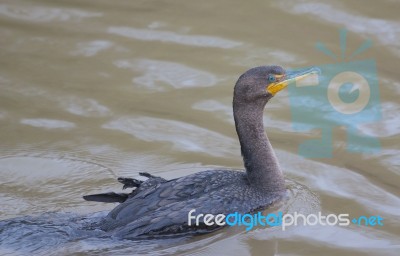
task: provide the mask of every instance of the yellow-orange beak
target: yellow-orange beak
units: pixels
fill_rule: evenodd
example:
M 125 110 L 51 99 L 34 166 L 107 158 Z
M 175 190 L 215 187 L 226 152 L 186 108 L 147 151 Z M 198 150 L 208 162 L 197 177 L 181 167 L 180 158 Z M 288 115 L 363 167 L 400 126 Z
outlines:
M 276 93 L 284 89 L 285 88 L 292 82 L 298 81 L 307 77 L 313 74 L 321 73 L 320 72 L 318 68 L 312 68 L 310 69 L 298 71 L 289 71 L 284 75 L 275 75 L 276 79 L 277 77 L 277 82 L 273 82 L 268 85 L 266 89 L 270 94 L 274 96 Z M 283 80 L 281 80 L 282 78 L 283 76 Z

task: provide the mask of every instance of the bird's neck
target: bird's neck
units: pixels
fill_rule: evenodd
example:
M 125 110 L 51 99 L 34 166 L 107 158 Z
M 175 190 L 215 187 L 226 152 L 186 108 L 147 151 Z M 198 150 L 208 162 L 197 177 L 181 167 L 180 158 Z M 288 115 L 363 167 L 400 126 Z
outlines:
M 240 105 L 233 103 L 236 130 L 239 138 L 244 164 L 250 184 L 270 191 L 284 191 L 284 178 L 274 151 L 268 138 L 264 130 L 263 119 L 263 106 Z

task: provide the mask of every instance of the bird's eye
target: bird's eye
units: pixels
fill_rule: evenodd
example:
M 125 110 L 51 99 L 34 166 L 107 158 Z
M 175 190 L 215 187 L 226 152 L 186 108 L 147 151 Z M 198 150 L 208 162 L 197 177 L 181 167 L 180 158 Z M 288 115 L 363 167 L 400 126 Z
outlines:
M 274 75 L 270 74 L 268 78 L 268 81 L 271 82 L 275 82 L 276 78 Z

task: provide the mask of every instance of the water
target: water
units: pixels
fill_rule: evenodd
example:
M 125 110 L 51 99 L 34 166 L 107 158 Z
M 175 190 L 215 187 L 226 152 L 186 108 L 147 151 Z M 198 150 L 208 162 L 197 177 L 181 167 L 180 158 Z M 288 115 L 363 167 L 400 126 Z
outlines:
M 400 172 L 400 127 L 399 114 L 400 76 L 397 71 L 400 54 L 400 22 L 398 18 L 398 3 L 391 1 L 355 3 L 321 3 L 310 1 L 255 1 L 250 4 L 242 1 L 197 2 L 179 1 L 121 1 L 117 3 L 105 1 L 4 1 L 0 5 L 0 170 L 0 220 L 37 218 L 33 230 L 46 230 L 40 219 L 52 219 L 55 237 L 49 243 L 36 245 L 32 236 L 21 237 L 21 233 L 0 234 L 5 241 L 0 248 L 0 254 L 9 255 L 32 253 L 57 255 L 78 253 L 95 254 L 148 254 L 219 255 L 226 253 L 237 255 L 396 255 L 400 249 L 399 196 Z M 304 140 L 318 136 L 318 131 L 300 132 L 293 129 L 288 92 L 280 92 L 267 106 L 264 117 L 267 132 L 276 151 L 292 192 L 292 199 L 282 207 L 290 212 L 348 213 L 352 216 L 379 215 L 384 218 L 384 226 L 366 227 L 332 227 L 320 226 L 291 228 L 287 231 L 258 228 L 251 232 L 235 229 L 225 229 L 206 236 L 181 240 L 128 242 L 94 238 L 60 228 L 63 223 L 86 215 L 92 221 L 115 206 L 83 201 L 81 195 L 121 189 L 115 178 L 119 176 L 137 177 L 139 172 L 147 171 L 165 178 L 173 178 L 216 167 L 241 168 L 242 164 L 231 112 L 231 105 L 233 85 L 240 74 L 257 65 L 278 64 L 288 68 L 299 68 L 332 63 L 332 59 L 315 49 L 316 42 L 322 42 L 334 53 L 340 54 L 339 28 L 347 28 L 347 54 L 354 51 L 367 39 L 371 39 L 374 45 L 362 54 L 361 58 L 376 60 L 379 79 L 382 120 L 359 127 L 362 133 L 379 138 L 383 149 L 373 155 L 346 152 L 346 129 L 341 125 L 333 129 L 334 146 L 333 157 L 328 159 L 307 159 L 298 155 L 298 147 Z M 19 226 L 26 231 L 33 226 Z

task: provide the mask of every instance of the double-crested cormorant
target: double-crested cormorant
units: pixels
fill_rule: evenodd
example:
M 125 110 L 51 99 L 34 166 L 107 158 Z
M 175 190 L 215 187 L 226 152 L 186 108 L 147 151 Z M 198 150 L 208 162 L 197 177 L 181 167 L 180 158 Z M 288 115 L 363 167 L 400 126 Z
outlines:
M 110 193 L 84 196 L 85 200 L 105 202 L 117 202 L 121 203 L 108 214 L 101 224 L 101 229 L 110 233 L 114 236 L 131 239 L 146 236 L 193 233 L 200 234 L 214 230 L 220 226 L 207 226 L 202 222 L 197 225 L 188 226 L 188 212 L 195 208 L 196 213 L 211 214 L 228 214 L 236 212 L 243 214 L 267 208 L 273 203 L 282 199 L 286 193 L 284 178 L 273 149 L 265 133 L 263 123 L 263 110 L 267 102 L 278 92 L 286 87 L 291 82 L 302 78 L 314 72 L 313 70 L 289 73 L 279 66 L 261 66 L 249 70 L 239 77 L 234 89 L 233 108 L 235 124 L 241 147 L 241 151 L 246 171 L 222 170 L 212 170 L 204 171 L 172 180 L 168 180 L 145 173 L 139 173 L 149 179 L 145 181 L 127 178 L 119 178 L 118 181 L 124 184 L 124 188 L 131 187 L 135 189 L 129 194 Z

